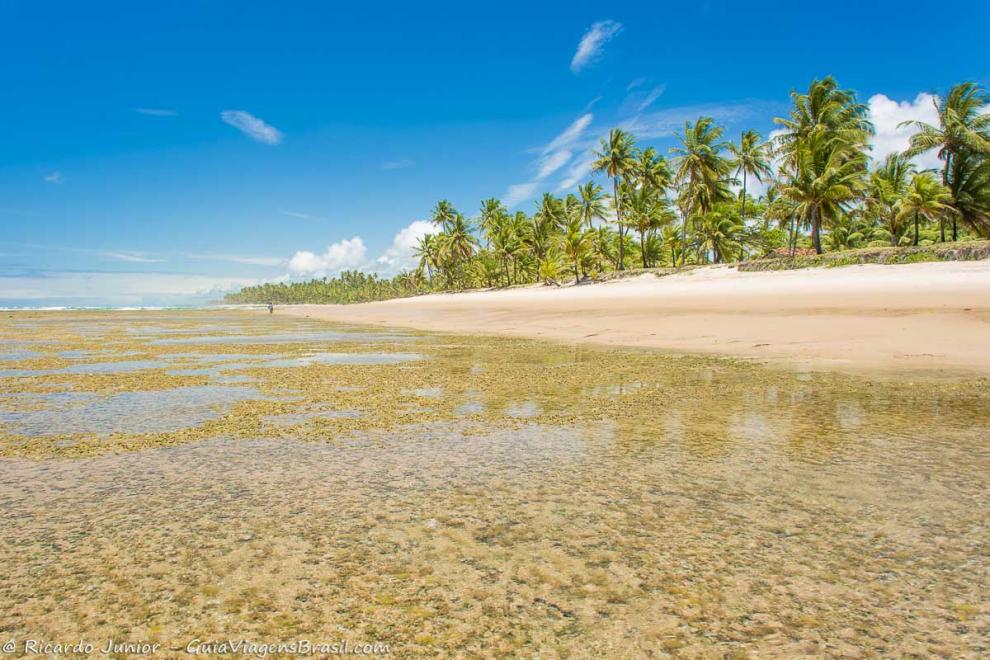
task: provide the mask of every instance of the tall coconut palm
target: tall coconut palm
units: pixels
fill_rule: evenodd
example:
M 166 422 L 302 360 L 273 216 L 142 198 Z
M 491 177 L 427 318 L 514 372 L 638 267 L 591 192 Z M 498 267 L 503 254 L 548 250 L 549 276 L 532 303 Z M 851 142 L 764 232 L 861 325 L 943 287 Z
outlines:
M 431 220 L 433 224 L 447 230 L 452 224 L 458 213 L 452 204 L 446 200 L 440 200 L 431 212 Z
M 823 132 L 814 132 L 800 142 L 794 154 L 794 172 L 790 173 L 782 189 L 782 194 L 794 203 L 795 217 L 811 228 L 813 246 L 817 253 L 822 254 L 821 229 L 825 223 L 837 219 L 862 192 L 866 158 L 863 152 L 840 142 L 836 144 L 836 137 Z
M 635 229 L 639 235 L 642 267 L 647 269 L 650 265 L 648 253 L 646 248 L 647 240 L 655 231 L 674 221 L 673 213 L 669 208 L 667 198 L 655 188 L 648 186 L 643 186 L 636 189 L 625 187 L 625 195 L 624 204 L 627 211 L 627 218 L 631 227 Z
M 512 279 L 508 265 L 514 258 L 514 253 L 518 239 L 516 232 L 515 224 L 508 215 L 504 214 L 497 219 L 491 230 L 491 240 L 490 245 L 491 249 L 501 264 L 506 285 L 512 285 Z
M 580 265 L 591 246 L 591 234 L 582 225 L 579 217 L 567 224 L 559 239 L 560 249 L 572 264 L 575 283 L 579 283 L 581 274 Z
M 469 260 L 472 255 L 477 244 L 477 240 L 471 232 L 470 224 L 462 214 L 456 212 L 452 219 L 448 221 L 448 228 L 439 235 L 443 267 L 449 284 L 453 284 L 455 274 L 463 276 L 463 264 Z
M 873 128 L 869 121 L 867 107 L 857 101 L 854 92 L 841 89 L 832 77 L 813 81 L 806 94 L 791 91 L 792 109 L 787 118 L 775 118 L 775 122 L 784 128 L 776 138 L 776 147 L 787 181 L 782 191 L 799 209 L 798 219 L 811 228 L 812 243 L 819 254 L 822 250 L 820 233 L 824 222 L 833 221 L 860 192 L 867 162 L 865 151 Z
M 675 177 L 681 188 L 682 242 L 687 244 L 687 223 L 696 215 L 703 216 L 720 201 L 727 201 L 730 197 L 726 183 L 730 169 L 730 163 L 720 154 L 728 145 L 721 140 L 724 129 L 716 125 L 711 117 L 700 117 L 695 123 L 686 122 L 683 131 L 675 135 L 681 145 L 670 149 L 674 157 Z M 686 249 L 682 254 L 682 261 L 686 256 Z
M 624 270 L 623 231 L 623 215 L 619 192 L 619 187 L 621 180 L 627 177 L 635 166 L 636 154 L 635 140 L 630 134 L 621 129 L 612 129 L 607 139 L 602 139 L 600 151 L 595 153 L 596 159 L 592 165 L 593 171 L 604 173 L 613 180 L 613 200 L 619 232 L 619 257 L 618 270 Z
M 903 154 L 894 153 L 889 155 L 879 167 L 870 174 L 866 187 L 865 205 L 869 213 L 881 222 L 890 233 L 890 244 L 896 247 L 904 231 L 902 224 L 903 217 L 898 213 L 897 206 L 899 201 L 907 192 L 915 167 Z
M 548 229 L 557 229 L 561 227 L 566 223 L 567 215 L 567 209 L 563 200 L 559 199 L 550 193 L 544 193 L 541 199 L 534 217 L 534 221 L 546 224 Z
M 637 188 L 647 187 L 652 188 L 662 193 L 672 182 L 672 175 L 666 159 L 658 155 L 652 146 L 639 151 L 630 175 Z
M 734 209 L 726 203 L 721 203 L 701 217 L 698 233 L 702 246 L 706 252 L 710 251 L 715 264 L 732 259 L 740 252 L 739 235 L 743 228 L 738 218 L 734 216 Z
M 426 267 L 429 281 L 432 286 L 433 277 L 433 273 L 440 269 L 440 244 L 436 234 L 427 234 L 421 238 L 414 251 L 414 255 L 418 258 L 420 268 Z
M 943 161 L 942 182 L 955 196 L 956 190 L 950 178 L 953 160 L 976 154 L 985 157 L 990 154 L 990 113 L 980 113 L 990 101 L 990 97 L 984 89 L 972 82 L 965 82 L 952 87 L 945 98 L 935 97 L 934 102 L 938 117 L 938 126 L 919 121 L 905 121 L 900 126 L 910 126 L 919 130 L 910 138 L 910 146 L 904 154 L 911 157 L 933 150 L 938 149 L 938 158 Z M 956 218 L 954 214 L 952 228 L 953 242 L 958 238 Z
M 914 232 L 913 245 L 917 246 L 919 242 L 919 221 L 922 217 L 930 221 L 943 217 L 945 213 L 954 211 L 951 206 L 952 198 L 951 194 L 947 188 L 939 183 L 935 176 L 930 172 L 922 172 L 914 175 L 905 193 L 898 201 L 896 210 L 900 217 L 913 219 Z
M 984 238 L 990 238 L 990 158 L 970 154 L 963 157 L 955 158 L 953 164 L 953 172 L 950 177 L 954 208 L 956 214 L 980 236 Z
M 857 101 L 854 92 L 840 88 L 834 78 L 828 76 L 820 80 L 814 80 L 806 93 L 791 92 L 792 108 L 787 118 L 774 117 L 774 122 L 783 128 L 775 139 L 775 153 L 781 157 L 785 169 L 792 169 L 802 142 L 815 133 L 828 133 L 835 143 L 864 149 L 873 130 L 868 118 L 868 107 Z
M 741 221 L 745 225 L 747 181 L 747 176 L 752 175 L 758 182 L 762 183 L 764 179 L 772 176 L 770 161 L 769 144 L 762 141 L 762 136 L 755 130 L 746 130 L 742 134 L 738 145 L 731 143 L 727 146 L 734 158 L 732 165 L 736 175 L 742 174 L 742 187 L 741 191 L 742 203 Z
M 592 220 L 605 218 L 605 210 L 603 202 L 603 192 L 601 186 L 592 181 L 590 181 L 578 188 L 581 204 L 581 214 L 587 229 L 592 229 Z
M 506 215 L 506 210 L 501 201 L 495 198 L 488 198 L 481 203 L 479 228 L 486 240 L 486 244 L 490 245 L 493 232 L 496 226 Z

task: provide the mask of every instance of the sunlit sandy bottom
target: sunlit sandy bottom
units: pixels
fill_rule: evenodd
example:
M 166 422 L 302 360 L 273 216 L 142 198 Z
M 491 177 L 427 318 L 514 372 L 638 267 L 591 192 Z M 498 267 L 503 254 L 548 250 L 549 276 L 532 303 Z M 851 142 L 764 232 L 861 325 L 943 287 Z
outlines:
M 30 398 L 89 382 L 106 402 L 123 395 L 96 376 L 69 372 L 2 379 L 5 459 L 0 460 L 0 637 L 154 639 L 179 652 L 191 638 L 351 640 L 389 643 L 394 655 L 514 655 L 635 657 L 672 652 L 692 655 L 903 654 L 981 655 L 990 652 L 990 533 L 987 521 L 990 422 L 985 382 L 854 381 L 838 375 L 768 371 L 753 365 L 666 358 L 654 354 L 555 348 L 525 342 L 411 337 L 366 341 L 368 354 L 416 352 L 423 359 L 333 363 L 303 360 L 292 367 L 233 368 L 252 377 L 257 398 L 218 401 L 205 428 L 225 431 L 206 438 L 137 428 L 114 435 L 104 426 L 53 417 L 67 428 L 51 429 L 35 416 L 51 408 Z M 194 410 L 177 388 L 210 387 L 210 381 L 172 380 L 156 371 L 149 401 Z M 249 353 L 295 360 L 303 355 L 262 341 Z M 120 349 L 144 351 L 139 359 L 186 360 L 126 341 Z M 63 336 L 57 350 L 81 350 L 85 340 Z M 21 355 L 18 370 L 46 367 Z M 340 353 L 324 343 L 306 350 Z

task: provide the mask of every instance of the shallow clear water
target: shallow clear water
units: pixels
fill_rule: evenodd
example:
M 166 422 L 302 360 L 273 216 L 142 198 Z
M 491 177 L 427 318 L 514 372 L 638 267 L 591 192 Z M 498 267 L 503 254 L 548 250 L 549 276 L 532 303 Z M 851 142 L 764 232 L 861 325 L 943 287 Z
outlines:
M 167 313 L 23 316 L 15 329 L 0 325 L 0 337 L 45 335 L 53 351 L 85 351 L 110 341 L 170 368 L 127 373 L 60 373 L 0 379 L 0 506 L 6 521 L 0 528 L 0 628 L 12 636 L 156 639 L 179 650 L 192 637 L 382 641 L 397 655 L 636 657 L 673 653 L 694 656 L 984 655 L 990 650 L 990 531 L 990 392 L 986 380 L 929 379 L 910 374 L 875 377 L 784 370 L 734 362 L 494 339 L 408 335 L 399 350 L 386 334 L 346 329 L 333 354 L 360 356 L 342 361 L 314 361 L 326 340 L 310 322 L 215 312 L 171 318 Z M 207 336 L 175 353 L 153 338 L 193 328 Z M 227 353 L 215 336 L 257 337 Z M 237 369 L 176 376 L 177 365 Z M 359 358 L 408 353 L 422 360 Z M 250 377 L 250 387 L 223 385 L 223 381 Z M 299 341 L 268 341 L 298 333 Z
M 166 365 L 167 363 L 153 360 L 126 360 L 124 361 L 116 361 L 80 364 L 74 364 L 63 368 L 53 369 L 12 369 L 0 370 L 0 378 L 7 377 L 51 375 L 56 374 L 85 374 L 108 373 L 121 373 L 158 368 Z
M 125 392 L 108 396 L 79 392 L 68 392 L 35 396 L 33 400 L 43 406 L 38 409 L 26 411 L 0 411 L 0 422 L 10 433 L 27 436 L 58 435 L 67 432 L 106 435 L 112 433 L 148 433 L 174 431 L 197 426 L 206 421 L 220 417 L 232 403 L 260 398 L 260 394 L 253 388 L 210 385 L 178 388 L 163 391 Z

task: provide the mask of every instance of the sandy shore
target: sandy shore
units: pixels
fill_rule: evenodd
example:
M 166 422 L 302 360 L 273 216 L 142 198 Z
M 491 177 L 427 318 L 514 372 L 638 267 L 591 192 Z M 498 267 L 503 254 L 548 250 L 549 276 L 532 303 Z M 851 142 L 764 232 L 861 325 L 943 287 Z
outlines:
M 731 267 L 711 267 L 659 278 L 649 275 L 607 283 L 559 288 L 538 286 L 508 290 L 435 295 L 359 305 L 309 305 L 278 308 L 278 313 L 346 322 L 459 333 L 483 333 L 663 349 L 668 351 L 717 354 L 773 360 L 799 361 L 818 366 L 880 368 L 912 368 L 990 373 L 990 261 L 925 263 L 893 266 L 871 265 L 758 273 L 742 273 Z

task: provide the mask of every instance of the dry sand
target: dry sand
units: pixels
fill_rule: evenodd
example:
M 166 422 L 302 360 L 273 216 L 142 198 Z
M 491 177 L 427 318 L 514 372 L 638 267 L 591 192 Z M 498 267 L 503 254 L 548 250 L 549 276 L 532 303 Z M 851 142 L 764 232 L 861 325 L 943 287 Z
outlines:
M 658 349 L 804 363 L 813 366 L 879 369 L 902 368 L 990 373 L 990 261 L 925 263 L 893 266 L 867 265 L 836 268 L 747 273 L 728 266 L 703 268 L 665 277 L 649 275 L 606 283 L 558 288 L 538 286 L 505 290 L 433 295 L 357 305 L 306 305 L 278 308 L 278 313 L 354 323 L 460 333 L 485 333 Z

